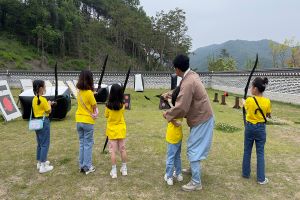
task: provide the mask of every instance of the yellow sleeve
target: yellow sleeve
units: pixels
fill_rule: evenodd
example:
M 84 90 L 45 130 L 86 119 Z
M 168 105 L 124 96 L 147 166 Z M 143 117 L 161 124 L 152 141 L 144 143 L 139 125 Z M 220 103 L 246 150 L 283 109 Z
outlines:
M 250 98 L 248 97 L 245 101 L 244 106 L 245 110 L 248 110 L 249 108 L 250 102 Z
M 51 109 L 50 104 L 49 106 L 48 102 L 46 98 L 43 98 L 41 101 L 42 106 L 41 104 L 41 106 L 44 110 L 45 112 L 49 112 Z
M 105 108 L 105 113 L 104 114 L 107 119 L 109 116 L 109 110 L 106 106 Z
M 93 91 L 89 90 L 88 97 L 90 105 L 94 106 L 94 105 L 98 104 L 97 103 L 95 99 Z

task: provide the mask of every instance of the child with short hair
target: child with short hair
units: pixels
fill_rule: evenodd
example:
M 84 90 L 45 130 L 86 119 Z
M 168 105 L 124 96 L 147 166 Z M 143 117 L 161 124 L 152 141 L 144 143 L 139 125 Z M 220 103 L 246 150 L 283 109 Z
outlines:
M 164 179 L 167 183 L 169 185 L 173 185 L 173 175 L 179 182 L 183 180 L 181 165 L 181 147 L 183 134 L 182 131 L 182 126 L 181 124 L 183 120 L 182 118 L 180 119 L 175 119 L 168 123 L 166 134 L 167 148 L 166 170 L 166 174 L 164 175 Z M 176 99 L 179 93 L 180 89 L 181 88 L 177 87 L 172 91 L 171 97 L 170 99 L 168 94 L 164 96 L 168 101 L 170 106 L 171 107 L 175 106 Z M 175 167 L 175 172 L 174 170 Z
M 242 167 L 242 175 L 245 179 L 250 177 L 251 168 L 250 170 L 251 154 L 254 141 L 256 145 L 257 163 L 257 182 L 262 185 L 267 184 L 269 180 L 265 176 L 265 171 L 264 148 L 266 140 L 266 117 L 270 117 L 271 109 L 271 101 L 267 98 L 263 97 L 263 93 L 268 83 L 268 79 L 266 78 L 256 77 L 252 83 L 251 92 L 254 97 L 249 97 L 243 102 L 246 113 L 246 120 L 244 142 L 244 153 Z
M 107 119 L 106 134 L 109 140 L 109 150 L 111 157 L 112 168 L 110 174 L 112 178 L 117 178 L 116 155 L 117 151 L 119 151 L 121 155 L 122 162 L 122 166 L 120 169 L 121 174 L 126 177 L 127 173 L 127 164 L 126 166 L 127 159 L 127 155 L 125 146 L 126 130 L 126 125 L 124 117 L 124 113 L 125 109 L 124 100 L 123 88 L 117 84 L 113 84 L 111 87 L 108 101 L 106 105 L 105 112 L 105 116 Z
M 94 142 L 94 129 L 95 119 L 97 118 L 98 112 L 97 103 L 95 99 L 94 94 L 93 74 L 88 70 L 83 70 L 80 74 L 78 82 L 76 86 L 78 90 L 77 100 L 78 106 L 75 117 L 76 118 L 77 128 L 79 139 L 79 162 L 80 172 L 86 173 L 86 175 L 95 171 L 95 167 L 92 164 L 92 150 Z
M 36 154 L 37 164 L 37 168 L 39 171 L 39 173 L 45 173 L 49 171 L 53 170 L 53 166 L 51 166 L 49 161 L 47 161 L 48 152 L 50 144 L 50 121 L 48 117 L 51 112 L 51 106 L 53 103 L 42 96 L 46 93 L 46 86 L 44 81 L 42 80 L 34 80 L 33 83 L 33 91 L 35 96 L 34 97 L 32 101 L 32 110 L 34 118 L 43 118 L 43 128 L 40 130 L 36 130 L 37 150 Z

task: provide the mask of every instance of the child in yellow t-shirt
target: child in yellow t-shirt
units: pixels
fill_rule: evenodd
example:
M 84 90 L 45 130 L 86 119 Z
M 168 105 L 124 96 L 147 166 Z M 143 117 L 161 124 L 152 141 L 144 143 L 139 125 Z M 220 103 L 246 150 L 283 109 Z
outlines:
M 45 173 L 52 170 L 54 166 L 51 166 L 49 161 L 47 160 L 48 152 L 50 144 L 50 121 L 48 117 L 51 112 L 51 108 L 52 102 L 47 100 L 46 98 L 42 96 L 46 93 L 46 89 L 45 82 L 42 80 L 34 80 L 33 83 L 33 91 L 35 96 L 34 97 L 32 101 L 32 113 L 34 118 L 43 118 L 43 129 L 39 130 L 36 130 L 37 149 L 37 153 L 36 158 L 38 163 L 37 164 L 37 168 L 39 171 L 39 173 Z
M 109 150 L 111 157 L 112 168 L 110 174 L 112 178 L 117 178 L 116 155 L 117 151 L 119 151 L 121 155 L 122 162 L 122 166 L 120 169 L 121 174 L 126 177 L 127 173 L 127 164 L 126 166 L 127 159 L 127 155 L 125 146 L 126 130 L 126 124 L 124 118 L 124 113 L 125 109 L 124 100 L 123 88 L 117 84 L 113 84 L 110 90 L 109 98 L 105 110 L 105 116 L 107 119 L 106 134 L 109 140 Z
M 79 138 L 79 162 L 80 172 L 87 174 L 94 172 L 96 168 L 92 164 L 92 150 L 94 142 L 94 124 L 97 117 L 98 113 L 97 103 L 94 96 L 94 91 L 93 76 L 92 72 L 87 70 L 83 70 L 80 74 L 78 82 L 76 86 L 78 90 L 77 100 L 78 106 L 75 117 L 77 125 L 77 130 Z
M 167 183 L 169 185 L 173 185 L 173 173 L 175 167 L 174 177 L 176 177 L 178 182 L 183 180 L 183 178 L 181 170 L 181 147 L 183 134 L 182 131 L 182 123 L 183 119 L 182 118 L 180 119 L 176 119 L 168 123 L 166 134 L 167 148 L 166 170 L 166 175 L 165 173 L 164 179 Z M 175 106 L 176 99 L 179 93 L 180 89 L 179 87 L 178 87 L 174 89 L 170 98 L 167 97 L 168 102 L 171 107 Z
M 257 182 L 262 185 L 268 183 L 268 178 L 265 177 L 265 171 L 264 148 L 266 140 L 266 117 L 270 117 L 271 109 L 271 104 L 268 98 L 263 97 L 263 93 L 268 83 L 268 79 L 266 78 L 256 77 L 252 83 L 251 92 L 253 96 L 248 98 L 243 102 L 246 113 L 246 120 L 244 142 L 244 152 L 242 168 L 242 175 L 245 179 L 250 177 L 250 171 L 251 154 L 254 141 L 256 145 L 257 159 Z

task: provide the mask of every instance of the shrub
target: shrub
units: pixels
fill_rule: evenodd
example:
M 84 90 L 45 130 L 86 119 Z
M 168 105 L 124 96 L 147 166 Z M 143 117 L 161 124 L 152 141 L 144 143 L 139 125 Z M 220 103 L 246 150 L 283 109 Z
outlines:
M 231 133 L 241 130 L 241 129 L 232 125 L 224 123 L 216 123 L 215 128 L 217 130 L 228 133 Z
M 80 70 L 87 68 L 88 64 L 86 60 L 78 59 L 73 59 L 66 61 L 63 65 L 63 69 L 65 69 L 68 70 L 66 69 Z

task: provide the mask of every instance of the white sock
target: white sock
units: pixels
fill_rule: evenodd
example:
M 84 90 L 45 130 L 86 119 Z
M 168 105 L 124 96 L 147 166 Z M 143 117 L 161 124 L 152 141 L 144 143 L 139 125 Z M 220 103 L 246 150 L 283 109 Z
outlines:
M 122 163 L 122 168 L 124 169 L 128 168 L 127 167 L 126 163 Z
M 116 169 L 116 165 L 112 165 L 112 170 L 115 171 L 116 171 L 117 167 Z

